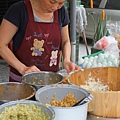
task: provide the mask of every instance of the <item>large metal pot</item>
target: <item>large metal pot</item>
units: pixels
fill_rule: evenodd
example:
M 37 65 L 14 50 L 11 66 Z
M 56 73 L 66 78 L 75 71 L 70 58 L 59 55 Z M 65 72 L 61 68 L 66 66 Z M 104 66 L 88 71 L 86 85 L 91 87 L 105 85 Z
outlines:
M 26 74 L 23 76 L 22 77 L 22 82 L 33 86 L 37 89 L 38 89 L 46 85 L 56 84 L 57 83 L 61 83 L 63 80 L 63 76 L 57 73 L 44 71 L 40 71 L 42 72 L 34 72 Z
M 62 107 L 50 106 L 55 112 L 55 120 L 74 120 L 72 119 L 79 120 L 86 120 L 87 113 L 87 109 L 89 101 L 90 101 L 89 96 L 90 94 L 85 90 L 79 87 L 71 85 L 65 84 L 60 84 L 58 85 L 52 85 L 52 86 L 50 85 L 43 87 L 38 90 L 35 95 L 36 100 L 37 100 L 41 103 L 45 103 L 49 105 L 52 97 L 55 95 L 57 96 L 55 98 L 58 102 L 58 100 L 62 100 L 66 97 L 69 92 L 73 94 L 74 94 L 75 98 L 78 99 L 78 100 L 83 98 L 84 96 L 86 99 L 82 105 L 80 105 L 72 107 Z
M 4 109 L 8 107 L 12 107 L 18 104 L 22 104 L 31 105 L 32 104 L 38 107 L 39 108 L 43 109 L 41 110 L 50 118 L 47 120 L 53 120 L 55 116 L 55 113 L 52 108 L 50 108 L 44 105 L 39 103 L 40 102 L 28 100 L 20 100 L 18 101 L 13 101 L 6 103 L 5 103 L 2 105 L 0 105 L 0 115 L 4 110 Z M 9 112 L 5 114 L 8 114 L 10 116 L 11 111 L 7 111 Z M 17 115 L 17 113 L 19 110 L 19 108 L 17 109 L 15 114 Z M 26 114 L 28 113 L 25 113 L 23 110 L 24 114 Z M 21 113 L 22 115 L 22 111 L 21 109 Z
M 15 82 L 3 82 L 5 83 L 0 83 L 0 104 L 3 104 L 1 103 L 17 100 L 24 100 L 32 98 L 35 94 L 36 92 L 35 88 L 26 84 Z

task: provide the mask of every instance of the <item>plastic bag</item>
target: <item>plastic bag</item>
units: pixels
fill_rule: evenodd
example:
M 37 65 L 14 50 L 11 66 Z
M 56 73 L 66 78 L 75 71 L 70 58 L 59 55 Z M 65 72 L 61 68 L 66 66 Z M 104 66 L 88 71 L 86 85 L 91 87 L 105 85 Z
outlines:
M 76 30 L 79 34 L 80 31 L 80 34 L 83 30 L 84 32 L 84 26 L 86 29 L 87 21 L 86 10 L 85 9 L 81 4 L 80 6 L 76 8 Z
M 120 21 L 114 21 L 111 20 L 107 21 L 107 22 L 106 26 L 108 31 L 110 35 L 114 37 L 115 33 L 116 34 L 120 35 Z
M 94 48 L 102 50 L 104 50 L 105 53 L 112 54 L 114 57 L 115 58 L 119 59 L 119 54 L 118 41 L 116 41 L 114 37 L 110 36 L 105 36 L 98 41 L 96 43 L 94 46 Z
M 103 37 L 99 40 L 97 41 L 93 47 L 100 50 L 104 50 L 106 47 L 113 43 L 116 43 L 116 41 L 114 37 L 110 36 L 105 36 Z
M 111 20 L 107 21 L 107 26 L 106 24 L 107 29 L 109 32 L 111 36 L 115 37 L 115 38 L 118 42 L 118 47 L 120 50 L 120 21 L 114 21 Z
M 119 59 L 119 50 L 117 42 L 115 42 L 111 44 L 104 49 L 104 52 L 108 54 L 113 55 L 114 58 Z

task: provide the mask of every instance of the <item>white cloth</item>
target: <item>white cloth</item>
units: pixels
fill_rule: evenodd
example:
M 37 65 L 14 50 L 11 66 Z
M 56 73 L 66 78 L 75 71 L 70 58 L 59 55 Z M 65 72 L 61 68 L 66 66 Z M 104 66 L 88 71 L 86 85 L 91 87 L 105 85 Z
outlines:
M 76 8 L 76 30 L 78 33 L 83 31 L 84 30 L 84 26 L 85 28 L 87 24 L 87 19 L 86 12 L 85 8 L 81 5 L 80 6 Z

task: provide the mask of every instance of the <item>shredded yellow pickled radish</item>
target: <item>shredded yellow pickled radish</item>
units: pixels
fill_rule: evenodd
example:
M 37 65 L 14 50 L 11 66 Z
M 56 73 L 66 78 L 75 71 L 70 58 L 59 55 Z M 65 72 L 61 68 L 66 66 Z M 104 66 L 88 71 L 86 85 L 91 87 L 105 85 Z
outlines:
M 0 120 L 50 120 L 50 117 L 44 112 L 43 111 L 39 106 L 32 104 L 16 104 L 18 105 L 6 107 L 2 112 L 0 115 Z

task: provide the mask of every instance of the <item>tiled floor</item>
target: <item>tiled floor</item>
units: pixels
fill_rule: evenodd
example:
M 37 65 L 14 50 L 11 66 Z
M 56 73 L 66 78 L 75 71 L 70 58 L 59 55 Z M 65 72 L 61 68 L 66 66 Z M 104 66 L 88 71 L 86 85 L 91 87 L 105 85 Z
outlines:
M 9 80 L 9 68 L 8 64 L 4 61 L 0 59 L 0 82 L 5 82 Z M 81 57 L 87 55 L 86 50 L 86 48 L 84 44 L 80 44 L 79 47 L 80 45 L 79 49 L 80 53 L 79 51 L 80 54 L 78 56 L 78 53 L 77 52 L 78 52 L 78 48 L 77 46 L 77 50 L 76 49 L 77 53 L 76 51 L 77 54 L 75 55 L 77 59 L 78 57 L 79 56 Z M 90 52 L 90 45 L 88 48 Z

